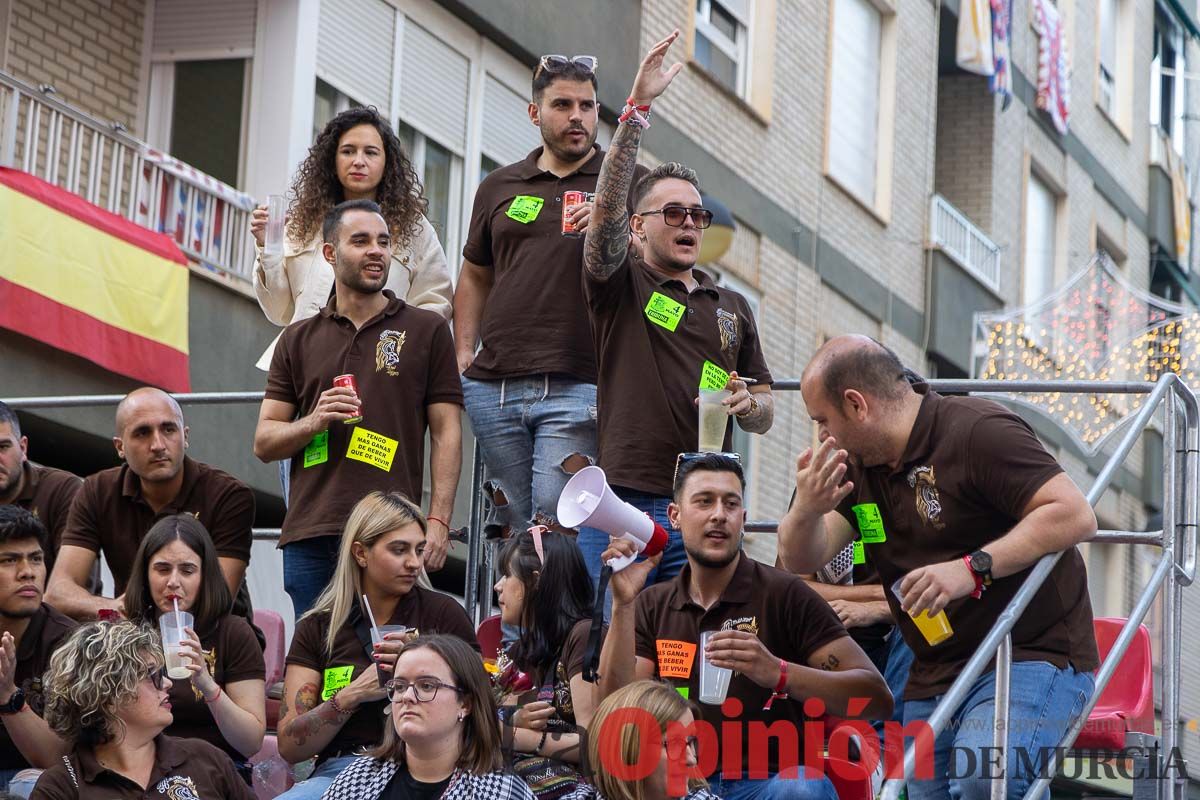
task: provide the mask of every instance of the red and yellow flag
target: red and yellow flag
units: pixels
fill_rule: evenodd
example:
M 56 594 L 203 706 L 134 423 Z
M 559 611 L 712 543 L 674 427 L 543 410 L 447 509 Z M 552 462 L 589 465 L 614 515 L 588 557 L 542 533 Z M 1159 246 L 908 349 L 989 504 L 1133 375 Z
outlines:
M 188 261 L 173 240 L 102 209 L 65 190 L 18 170 L 0 168 L 0 326 L 89 360 L 109 370 L 170 391 L 190 390 L 188 359 Z

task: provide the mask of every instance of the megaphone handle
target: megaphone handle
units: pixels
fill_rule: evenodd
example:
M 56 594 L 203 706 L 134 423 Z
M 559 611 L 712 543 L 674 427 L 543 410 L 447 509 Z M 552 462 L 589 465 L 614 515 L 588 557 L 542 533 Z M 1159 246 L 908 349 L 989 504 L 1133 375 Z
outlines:
M 600 676 L 598 672 L 601 646 L 601 636 L 603 629 L 605 600 L 607 592 L 607 587 L 613 573 L 613 567 L 606 563 L 601 569 L 592 617 L 592 621 L 585 651 L 582 675 L 585 681 L 593 684 L 598 683 Z

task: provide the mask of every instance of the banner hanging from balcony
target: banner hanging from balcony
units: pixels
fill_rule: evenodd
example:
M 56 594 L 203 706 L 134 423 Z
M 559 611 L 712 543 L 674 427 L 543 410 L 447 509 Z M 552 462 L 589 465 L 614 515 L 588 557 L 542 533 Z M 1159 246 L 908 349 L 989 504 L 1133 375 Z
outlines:
M 169 236 L 150 231 L 58 187 L 18 170 L 0 168 L 0 326 L 86 359 L 116 373 L 171 391 L 189 391 L 188 340 L 188 271 L 186 258 Z
M 982 379 L 1024 381 L 1066 380 L 1121 382 L 1154 382 L 1167 372 L 1177 373 L 1190 387 L 1200 384 L 1200 315 L 1193 309 L 1160 298 L 1129 284 L 1100 250 L 1085 268 L 1043 299 L 1023 308 L 976 314 L 974 376 Z M 1059 424 L 1086 452 L 1093 456 L 1113 432 L 1132 419 L 1144 399 L 1144 395 L 1043 392 L 1005 395 L 1009 399 L 1035 408 Z

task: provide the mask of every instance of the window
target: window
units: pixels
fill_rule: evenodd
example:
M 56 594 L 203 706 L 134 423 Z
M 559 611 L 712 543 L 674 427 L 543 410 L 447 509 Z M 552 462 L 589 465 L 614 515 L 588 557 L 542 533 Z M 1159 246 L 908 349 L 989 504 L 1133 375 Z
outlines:
M 694 57 L 716 80 L 739 96 L 745 97 L 747 93 L 748 75 L 748 44 L 751 15 L 750 0 L 696 0 Z
M 1117 48 L 1117 35 L 1116 26 L 1117 22 L 1118 0 L 1099 0 L 1100 33 L 1099 46 L 1099 105 L 1112 117 L 1117 117 L 1116 104 Z
M 1182 29 L 1160 9 L 1156 8 L 1151 77 L 1150 121 L 1170 139 L 1177 152 L 1182 155 L 1184 151 L 1184 88 L 1182 79 L 1185 72 Z
M 171 155 L 231 186 L 238 185 L 242 130 L 243 94 L 247 64 L 245 58 L 202 61 L 180 61 L 175 63 L 174 92 L 169 150 Z
M 457 205 L 459 188 L 458 165 L 459 159 L 449 150 L 418 131 L 400 119 L 396 125 L 397 132 L 421 181 L 428 206 L 426 214 L 447 254 L 457 253 L 457 225 L 452 225 L 451 220 L 457 219 Z
M 1056 252 L 1057 198 L 1045 182 L 1031 172 L 1027 186 L 1024 255 L 1024 273 L 1022 293 L 1022 303 L 1027 306 L 1045 298 L 1054 287 Z
M 834 0 L 833 36 L 828 133 L 828 172 L 848 191 L 869 207 L 874 208 L 877 191 L 877 171 L 880 129 L 881 65 L 883 22 L 881 13 L 867 0 Z
M 482 182 L 489 174 L 502 166 L 501 164 L 485 155 L 481 154 L 480 161 L 480 168 L 479 181 Z

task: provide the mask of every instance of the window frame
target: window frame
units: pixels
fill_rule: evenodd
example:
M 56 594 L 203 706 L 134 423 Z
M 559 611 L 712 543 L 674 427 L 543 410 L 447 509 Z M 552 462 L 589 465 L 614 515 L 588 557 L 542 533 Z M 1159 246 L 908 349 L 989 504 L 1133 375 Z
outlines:
M 710 46 L 717 49 L 735 64 L 734 86 L 726 85 L 710 67 L 695 57 L 696 48 L 693 40 L 693 59 L 719 84 L 743 100 L 749 100 L 751 67 L 750 60 L 750 42 L 753 36 L 754 0 L 745 0 L 747 7 L 744 20 L 742 13 L 732 7 L 724 0 L 697 0 L 693 15 L 694 36 L 703 36 Z M 738 24 L 735 33 L 736 39 L 732 42 L 712 21 L 712 6 L 714 2 Z

